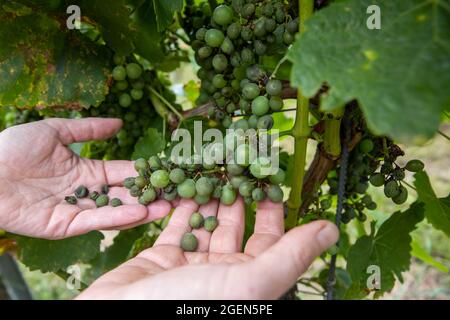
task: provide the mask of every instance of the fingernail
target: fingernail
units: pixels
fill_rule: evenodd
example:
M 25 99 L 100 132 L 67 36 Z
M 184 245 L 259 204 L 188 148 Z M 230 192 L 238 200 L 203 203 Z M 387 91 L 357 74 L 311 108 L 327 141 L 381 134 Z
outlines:
M 323 248 L 327 248 L 333 245 L 337 242 L 339 234 L 337 229 L 335 225 L 331 224 L 328 224 L 320 230 L 316 236 L 317 241 L 319 242 L 322 247 Z

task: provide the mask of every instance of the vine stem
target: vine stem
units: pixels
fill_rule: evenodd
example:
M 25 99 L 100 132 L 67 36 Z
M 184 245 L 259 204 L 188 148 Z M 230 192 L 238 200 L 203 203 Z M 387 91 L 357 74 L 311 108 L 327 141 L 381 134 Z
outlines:
M 288 213 L 285 224 L 287 229 L 292 229 L 298 224 L 298 214 L 302 201 L 301 197 L 305 172 L 307 142 L 310 135 L 309 120 L 309 100 L 302 95 L 301 90 L 298 90 L 297 97 L 297 109 L 294 126 L 292 130 L 292 135 L 294 138 L 294 171 L 293 175 L 295 178 L 292 184 L 288 202 L 287 200 Z M 314 0 L 299 0 L 300 33 L 304 32 L 304 22 L 313 14 L 314 4 Z
M 450 137 L 443 132 L 439 130 L 437 132 L 439 133 L 437 134 L 441 134 L 440 135 L 448 140 L 450 140 Z
M 157 91 L 151 86 L 146 87 L 159 99 L 182 121 L 184 120 L 184 118 L 182 114 L 169 102 Z
M 324 120 L 324 148 L 327 154 L 333 158 L 337 158 L 340 156 L 341 152 L 340 129 L 342 118 L 344 111 L 344 107 L 340 107 L 332 112 L 331 113 L 332 118 Z

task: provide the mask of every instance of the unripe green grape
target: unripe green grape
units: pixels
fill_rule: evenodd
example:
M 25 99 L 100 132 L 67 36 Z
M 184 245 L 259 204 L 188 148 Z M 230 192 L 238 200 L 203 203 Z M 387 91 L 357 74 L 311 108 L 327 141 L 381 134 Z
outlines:
M 246 48 L 243 48 L 241 52 L 241 59 L 243 64 L 248 64 L 253 63 L 255 58 L 253 53 L 250 49 Z
M 192 198 L 195 196 L 196 192 L 196 185 L 193 179 L 187 179 L 177 186 L 177 191 L 180 197 L 183 198 Z
M 236 148 L 235 153 L 235 159 L 234 157 L 235 162 L 241 166 L 245 167 L 249 166 L 252 160 L 251 158 L 255 156 L 256 155 L 256 151 L 251 147 L 247 144 L 241 144 Z
M 210 195 L 213 191 L 214 188 L 209 179 L 209 178 L 206 177 L 202 177 L 198 179 L 196 183 L 196 191 L 198 195 L 205 196 Z
M 251 106 L 250 102 L 246 101 L 248 100 L 241 99 L 239 102 L 239 106 L 241 111 L 245 114 L 249 113 L 251 110 Z
M 264 129 L 269 130 L 273 127 L 274 123 L 274 120 L 272 116 L 270 115 L 266 115 L 262 116 L 258 119 L 257 126 L 258 129 Z
M 246 18 L 248 18 L 254 14 L 255 12 L 256 7 L 255 6 L 253 3 L 248 3 L 244 5 L 242 11 L 242 15 Z
M 113 69 L 112 73 L 113 79 L 117 81 L 121 81 L 125 80 L 127 75 L 125 67 L 121 66 L 117 66 Z
M 199 49 L 198 52 L 197 52 L 200 59 L 205 59 L 211 55 L 213 51 L 212 48 L 208 46 L 204 46 Z
M 235 201 L 237 196 L 235 191 L 231 185 L 227 184 L 222 189 L 221 197 L 220 198 L 220 202 L 225 205 L 232 205 Z
M 219 89 L 223 88 L 227 85 L 227 81 L 225 80 L 223 75 L 221 74 L 216 74 L 213 79 L 212 82 L 215 87 Z
M 153 170 L 155 170 L 161 168 L 162 165 L 161 160 L 158 156 L 151 156 L 148 161 L 149 167 Z
M 137 185 L 133 186 L 130 190 L 130 195 L 133 197 L 139 197 L 142 193 L 141 187 L 140 189 Z
M 359 150 L 364 153 L 366 154 L 370 153 L 373 149 L 374 148 L 374 144 L 372 140 L 368 139 L 363 139 L 359 144 Z
M 198 241 L 194 234 L 190 233 L 185 233 L 182 237 L 180 244 L 181 249 L 187 252 L 193 252 L 197 249 L 198 245 Z
M 269 110 L 270 109 L 269 104 L 269 100 L 264 96 L 257 96 L 252 102 L 252 113 L 258 116 L 262 116 L 266 114 Z
M 268 17 L 271 17 L 274 13 L 274 8 L 272 4 L 270 3 L 266 3 L 268 4 L 264 5 L 262 11 L 263 9 L 263 14 Z
M 247 120 L 243 119 L 239 119 L 239 120 L 235 122 L 235 129 L 242 129 L 244 131 L 248 130 L 249 128 Z
M 240 175 L 244 170 L 245 169 L 241 166 L 237 164 L 227 164 L 226 166 L 226 170 L 230 175 L 235 176 Z
M 93 191 L 89 196 L 89 199 L 95 201 L 100 195 L 97 191 Z
M 135 178 L 133 177 L 129 177 L 125 179 L 123 184 L 125 188 L 130 189 L 135 185 Z
M 207 29 L 203 27 L 197 30 L 195 35 L 197 40 L 203 41 L 205 38 L 205 37 L 207 30 Z
M 217 186 L 216 186 L 213 192 L 212 197 L 216 199 L 220 199 L 222 191 L 222 187 L 223 186 L 219 185 Z
M 373 202 L 368 203 L 366 206 L 367 209 L 370 210 L 375 210 L 377 208 L 377 204 L 376 203 L 372 201 Z
M 132 99 L 129 94 L 125 93 L 124 93 L 120 95 L 119 100 L 119 105 L 122 107 L 129 107 L 132 103 Z
M 74 193 L 76 197 L 80 199 L 83 198 L 87 197 L 89 193 L 89 191 L 85 186 L 81 185 L 82 186 L 77 187 Z
M 399 180 L 403 180 L 405 177 L 405 173 L 403 169 L 399 168 L 398 168 L 394 170 L 392 174 L 394 178 L 394 179 Z
M 256 82 L 263 77 L 264 77 L 265 73 L 264 72 L 260 66 L 256 64 L 249 66 L 246 70 L 246 75 L 249 80 L 252 81 Z
M 240 53 L 236 52 L 235 52 L 231 55 L 230 60 L 230 64 L 234 67 L 239 67 L 241 65 L 241 61 L 242 62 Z
M 390 181 L 386 183 L 384 189 L 384 193 L 386 197 L 391 198 L 396 197 L 400 192 L 399 186 L 398 185 L 396 181 Z
M 289 45 L 293 43 L 295 39 L 294 40 L 294 36 L 290 33 L 291 32 L 285 31 L 283 35 L 283 42 L 287 45 Z
M 225 38 L 225 37 L 222 31 L 215 29 L 210 29 L 206 32 L 205 37 L 205 41 L 208 46 L 216 48 L 216 47 L 220 47 L 223 42 Z
M 233 53 L 234 49 L 235 49 L 232 41 L 227 37 L 228 38 L 225 38 L 220 48 L 221 48 L 222 51 L 227 54 L 230 55 Z
M 121 200 L 117 198 L 113 198 L 111 201 L 111 206 L 113 207 L 117 207 L 122 205 L 123 204 Z
M 292 20 L 287 24 L 286 29 L 292 34 L 296 34 L 294 33 L 298 32 L 299 27 L 298 18 Z
M 175 168 L 173 169 L 172 169 L 169 175 L 169 178 L 173 183 L 178 184 L 182 183 L 186 178 L 184 170 L 183 170 L 179 168 Z
M 370 195 L 365 195 L 361 200 L 362 203 L 366 206 L 372 202 L 372 199 Z
M 385 181 L 384 175 L 380 173 L 376 173 L 372 175 L 369 180 L 372 185 L 376 187 L 380 187 L 380 186 L 384 185 Z
M 66 202 L 72 205 L 78 204 L 77 203 L 77 198 L 74 196 L 66 196 L 65 199 Z
M 248 83 L 243 87 L 242 94 L 244 98 L 248 100 L 252 100 L 258 97 L 260 93 L 259 86 L 253 83 Z
M 270 161 L 269 159 L 264 157 L 259 157 L 255 162 L 250 165 L 250 171 L 251 173 L 255 178 L 262 179 L 266 178 L 269 174 L 265 172 L 263 174 L 263 170 L 269 171 L 271 164 L 270 166 Z
M 269 199 L 273 202 L 282 202 L 283 200 L 284 194 L 281 188 L 277 185 L 270 185 L 267 189 L 267 195 Z
M 214 216 L 210 216 L 206 218 L 205 217 L 204 224 L 204 229 L 209 232 L 213 232 L 217 227 L 218 225 L 218 221 L 216 217 Z
M 133 79 L 138 79 L 142 74 L 142 67 L 135 63 L 130 63 L 126 65 L 126 70 L 128 78 Z
M 245 26 L 241 28 L 241 37 L 244 41 L 248 41 L 252 40 L 253 36 L 253 32 L 252 31 L 249 27 Z
M 283 102 L 282 98 L 281 98 L 277 96 L 272 96 L 269 100 L 269 105 L 271 110 L 274 111 L 278 111 L 282 110 L 283 106 L 284 106 L 284 102 Z
M 259 19 L 255 24 L 254 31 L 254 35 L 259 38 L 261 38 L 265 36 L 267 31 L 266 32 L 265 25 L 265 19 Z
M 202 214 L 198 212 L 194 212 L 191 216 L 189 220 L 189 224 L 191 228 L 196 229 L 198 229 L 202 227 L 204 222 L 204 218 Z
M 237 79 L 233 79 L 231 82 L 231 88 L 235 91 L 240 91 L 241 87 L 240 89 L 240 81 Z
M 229 103 L 226 107 L 226 109 L 227 113 L 231 114 L 235 112 L 236 110 L 236 105 L 233 102 Z
M 265 195 L 264 191 L 260 188 L 255 188 L 252 192 L 252 197 L 254 201 L 259 202 L 264 200 L 265 199 Z
M 368 183 L 362 182 L 361 182 L 356 185 L 355 190 L 358 194 L 365 194 L 366 190 L 367 192 L 368 187 Z
M 235 189 L 239 189 L 240 185 L 248 180 L 248 178 L 244 176 L 232 176 L 230 180 L 230 182 L 231 186 Z
M 232 40 L 233 40 L 237 39 L 240 35 L 241 29 L 241 25 L 237 22 L 230 24 L 227 29 L 227 36 Z
M 95 201 L 97 207 L 100 207 L 107 206 L 109 202 L 109 197 L 106 195 L 99 195 L 99 196 Z
M 279 8 L 279 9 L 276 10 L 275 15 L 275 19 L 277 23 L 283 23 L 285 19 L 286 15 L 284 11 L 285 10 L 283 10 Z
M 397 196 L 392 197 L 392 201 L 396 204 L 399 205 L 405 203 L 408 197 L 408 190 L 403 186 L 399 186 L 399 192 Z
M 125 63 L 126 61 L 126 57 L 118 54 L 116 52 L 113 57 L 113 60 L 116 65 L 121 65 Z
M 132 87 L 135 89 L 140 89 L 140 90 L 144 89 L 145 85 L 145 83 L 142 79 L 138 79 L 140 80 L 137 80 L 133 82 L 132 83 Z
M 151 174 L 150 179 L 151 184 L 156 188 L 164 188 L 168 185 L 170 181 L 169 177 L 169 173 L 165 170 L 157 170 Z
M 157 195 L 155 189 L 150 187 L 142 193 L 143 194 L 139 197 L 138 202 L 142 205 L 147 205 L 154 201 L 155 200 Z
M 167 201 L 171 201 L 175 200 L 178 194 L 176 189 L 174 189 L 169 192 L 170 191 L 164 191 L 163 196 L 163 198 Z
M 239 187 L 239 194 L 244 197 L 248 198 L 252 196 L 252 192 L 254 188 L 253 184 L 251 182 L 245 181 Z
M 210 195 L 202 195 L 196 194 L 194 198 L 194 200 L 198 205 L 202 205 L 206 204 L 210 202 Z
M 131 97 L 135 100 L 139 100 L 142 99 L 143 95 L 143 90 L 137 89 L 132 89 L 130 92 Z
M 251 115 L 248 120 L 249 127 L 253 129 L 256 129 L 257 127 L 259 117 L 255 115 Z
M 232 118 L 230 116 L 226 115 L 225 116 L 222 121 L 221 123 L 224 128 L 228 128 L 232 125 L 233 121 L 232 123 Z
M 320 201 L 320 206 L 323 210 L 327 210 L 332 207 L 331 206 L 332 204 L 330 199 L 324 199 Z
M 225 70 L 228 66 L 228 61 L 225 55 L 221 54 L 216 54 L 213 58 L 213 59 L 212 63 L 215 70 L 219 72 L 221 72 Z
M 266 19 L 264 24 L 265 28 L 266 31 L 270 33 L 274 31 L 276 29 L 277 25 L 276 21 L 274 19 L 270 18 Z
M 137 187 L 141 189 L 145 187 L 147 184 L 148 183 L 145 177 L 141 176 L 139 176 L 134 179 L 134 183 Z
M 221 94 L 225 97 L 230 98 L 232 96 L 233 92 L 232 88 L 228 86 L 225 87 L 221 89 Z
M 284 170 L 280 168 L 279 167 L 275 173 L 269 177 L 270 182 L 273 184 L 280 184 L 284 183 L 286 175 Z
M 232 9 L 229 6 L 225 5 L 220 5 L 215 8 L 215 9 L 213 13 L 213 21 L 218 24 L 222 26 L 226 26 L 228 25 L 232 22 L 234 14 Z
M 139 172 L 139 170 L 147 170 L 149 169 L 149 165 L 147 161 L 143 158 L 140 158 L 135 161 L 134 166 L 135 170 Z
M 424 167 L 424 163 L 421 161 L 417 159 L 412 159 L 414 160 L 411 160 L 406 164 L 405 169 L 411 172 L 418 172 L 423 171 Z
M 266 92 L 272 96 L 278 96 L 281 94 L 282 90 L 282 84 L 280 80 L 278 80 L 272 79 L 268 81 L 266 85 Z
M 267 46 L 260 40 L 256 40 L 254 43 L 254 48 L 255 52 L 258 56 L 262 56 L 266 54 L 267 48 Z
M 128 88 L 128 82 L 125 80 L 121 80 L 123 81 L 117 81 L 114 85 L 115 89 L 116 88 L 118 89 L 116 90 L 123 91 Z
M 390 174 L 393 170 L 393 166 L 391 162 L 384 162 L 382 166 L 381 167 L 380 172 L 383 174 Z

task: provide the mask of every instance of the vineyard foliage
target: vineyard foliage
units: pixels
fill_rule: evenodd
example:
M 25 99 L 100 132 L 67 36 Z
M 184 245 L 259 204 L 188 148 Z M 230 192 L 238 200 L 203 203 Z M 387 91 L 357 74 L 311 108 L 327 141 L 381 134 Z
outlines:
M 412 162 L 396 143 L 422 144 L 434 136 L 443 120 L 450 112 L 450 0 L 425 1 L 335 0 L 324 1 L 244 0 L 209 1 L 193 0 L 116 0 L 108 2 L 97 0 L 0 0 L 0 129 L 50 117 L 118 117 L 124 120 L 123 130 L 107 141 L 94 141 L 70 147 L 81 156 L 98 159 L 164 159 L 163 163 L 138 173 L 147 182 L 134 191 L 141 201 L 148 203 L 143 197 L 149 189 L 169 197 L 185 194 L 185 174 L 197 188 L 196 200 L 200 203 L 215 197 L 229 205 L 240 193 L 246 200 L 246 238 L 253 229 L 255 202 L 267 197 L 276 201 L 286 201 L 287 229 L 317 219 L 335 220 L 337 201 L 343 202 L 340 248 L 323 255 L 326 260 L 335 252 L 338 258 L 334 296 L 339 299 L 378 297 L 389 291 L 409 268 L 412 255 L 446 271 L 444 267 L 425 254 L 419 244 L 413 242 L 410 234 L 423 220 L 450 237 L 450 196 L 438 198 L 420 161 Z M 170 134 L 179 127 L 194 133 L 194 121 L 202 121 L 204 128 L 274 130 L 294 137 L 294 153 L 282 149 L 280 153 L 280 171 L 276 177 L 260 174 L 256 166 L 213 166 L 213 173 L 206 175 L 204 167 L 174 164 L 166 159 L 174 146 Z M 86 284 L 152 245 L 169 218 L 154 223 L 119 232 L 110 246 L 101 251 L 102 232 L 95 232 L 64 240 L 50 241 L 9 234 L 0 236 L 14 239 L 19 258 L 28 268 L 65 276 L 68 267 L 76 263 L 88 264 Z M 386 217 L 382 222 L 368 212 L 378 209 L 368 190 L 369 185 L 381 187 L 394 204 L 403 206 L 397 212 L 384 212 Z M 192 65 L 199 76 L 184 86 L 185 104 L 172 90 L 169 74 L 188 64 Z M 182 182 L 174 183 L 150 178 L 159 169 L 172 171 L 176 168 L 184 170 Z M 309 138 L 318 141 L 315 159 L 305 168 L 306 142 Z M 368 289 L 369 267 L 376 265 L 381 273 L 380 286 Z M 81 20 L 75 22 L 76 29 L 68 29 L 67 22 L 72 13 L 66 10 L 73 4 L 81 9 Z M 349 152 L 347 181 L 342 191 L 340 185 L 344 149 Z M 328 270 L 326 265 L 313 280 L 326 290 Z M 297 99 L 296 121 L 283 113 L 293 104 L 288 99 Z M 380 28 L 369 28 L 368 19 L 376 19 L 379 12 Z M 404 174 L 413 171 L 413 182 L 408 184 Z M 401 156 L 408 161 L 406 166 L 397 165 Z M 357 237 L 348 231 L 356 226 L 359 231 Z M 204 173 L 202 185 L 193 180 Z

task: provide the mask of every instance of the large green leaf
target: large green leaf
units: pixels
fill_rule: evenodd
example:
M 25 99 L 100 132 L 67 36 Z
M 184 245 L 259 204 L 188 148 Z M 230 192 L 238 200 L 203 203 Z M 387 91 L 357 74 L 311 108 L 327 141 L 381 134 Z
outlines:
M 402 272 L 409 270 L 411 255 L 411 238 L 410 234 L 424 217 L 424 211 L 423 204 L 417 203 L 413 203 L 409 209 L 403 212 L 396 212 L 387 220 L 383 223 L 376 233 L 373 231 L 371 235 L 360 237 L 350 249 L 347 258 L 347 268 L 352 280 L 352 293 L 356 296 L 365 291 L 367 279 L 370 274 L 367 273 L 367 268 L 372 265 L 380 267 L 380 293 L 389 291 L 393 288 L 396 277 L 402 282 Z
M 183 7 L 183 0 L 153 0 L 154 9 L 156 16 L 158 31 L 164 31 L 166 27 L 167 27 L 172 23 L 175 12 L 181 11 Z
M 48 240 L 32 238 L 21 236 L 14 236 L 19 248 L 19 259 L 31 270 L 40 270 L 43 272 L 55 272 L 61 270 L 65 270 L 67 267 L 76 263 L 84 263 L 89 261 L 95 257 L 100 251 L 100 243 L 104 236 L 99 232 L 95 231 L 84 235 L 60 240 Z
M 412 249 L 411 251 L 411 255 L 434 267 L 443 272 L 449 272 L 448 268 L 443 264 L 436 260 L 422 248 L 418 242 L 418 241 L 413 240 L 411 244 Z
M 35 107 L 54 107 L 77 108 L 100 104 L 108 90 L 107 81 L 109 72 L 106 62 L 104 49 L 100 48 L 78 36 L 78 33 L 70 32 L 57 21 L 42 13 L 33 11 L 25 12 L 21 15 L 5 10 L 3 5 L 0 9 L 0 18 L 2 22 L 0 26 L 0 106 Z
M 416 188 L 418 194 L 419 200 L 425 204 L 425 214 L 427 219 L 435 228 L 440 230 L 444 232 L 448 236 L 450 236 L 450 194 L 445 198 L 437 198 L 437 197 L 432 187 L 428 175 L 423 171 L 421 172 L 415 173 L 414 177 L 415 179 L 414 184 Z
M 291 78 L 294 85 L 300 87 L 304 95 L 310 97 L 316 94 L 324 82 L 330 86 L 329 94 L 322 96 L 321 107 L 327 111 L 332 110 L 353 99 L 357 99 L 366 115 L 369 126 L 375 134 L 385 134 L 403 141 L 410 140 L 420 141 L 433 135 L 439 124 L 441 112 L 450 106 L 450 96 L 447 91 L 450 86 L 450 0 L 429 1 L 421 0 L 397 1 L 365 0 L 350 0 L 335 3 L 313 15 L 306 23 L 304 32 L 298 39 L 289 53 L 289 58 L 294 64 Z M 370 5 L 378 5 L 381 9 L 381 30 L 369 30 L 365 24 L 369 16 L 366 11 Z
M 135 146 L 135 151 L 133 152 L 132 159 L 144 158 L 147 159 L 152 156 L 157 154 L 164 150 L 165 146 L 165 139 L 161 133 L 155 128 L 151 128 L 147 130 L 144 136 L 139 139 Z

